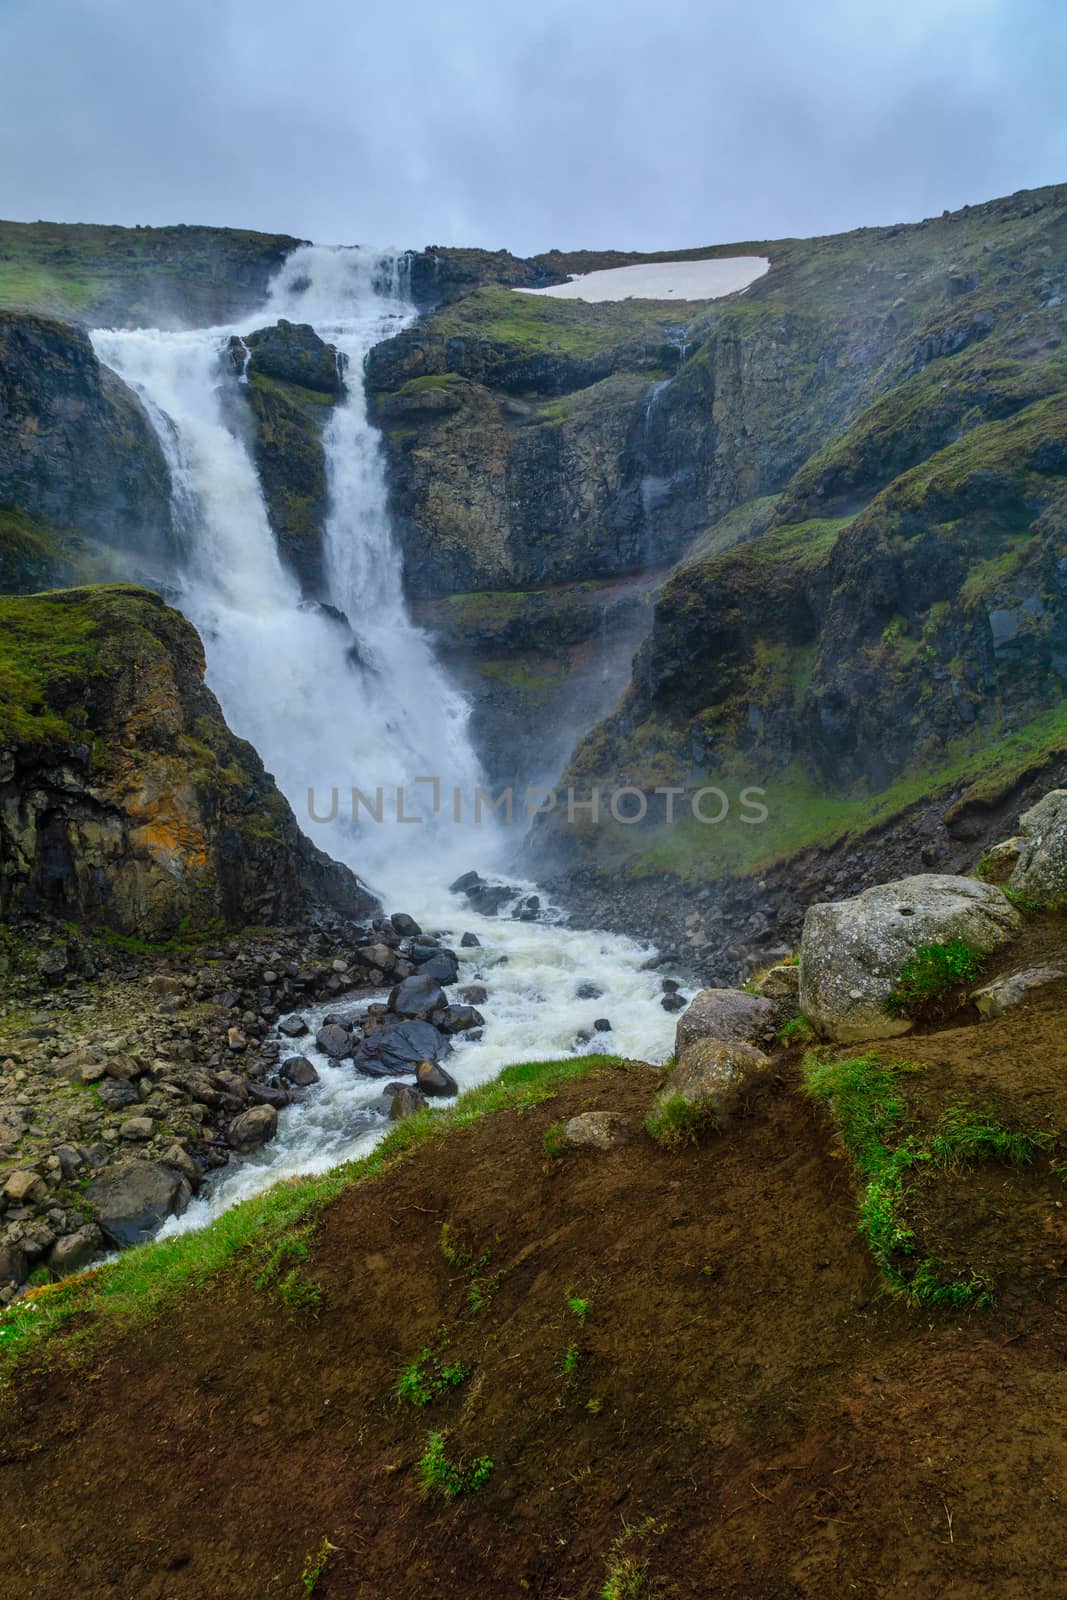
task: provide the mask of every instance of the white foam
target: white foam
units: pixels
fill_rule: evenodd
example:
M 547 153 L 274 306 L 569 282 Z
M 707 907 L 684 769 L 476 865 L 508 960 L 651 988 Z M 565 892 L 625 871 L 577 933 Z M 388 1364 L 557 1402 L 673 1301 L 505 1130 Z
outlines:
M 762 257 L 743 257 L 644 263 L 572 276 L 568 283 L 535 289 L 520 289 L 515 292 L 541 295 L 554 298 L 598 302 L 620 301 L 633 298 L 659 300 L 673 299 L 692 301 L 715 299 L 744 290 L 769 271 L 770 261 Z

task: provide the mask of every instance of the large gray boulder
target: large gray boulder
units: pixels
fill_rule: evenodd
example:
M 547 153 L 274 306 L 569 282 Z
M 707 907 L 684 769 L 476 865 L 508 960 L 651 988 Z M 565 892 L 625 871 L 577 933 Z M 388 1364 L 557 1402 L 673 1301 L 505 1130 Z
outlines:
M 1009 880 L 1009 888 L 1022 899 L 1049 908 L 1067 907 L 1067 790 L 1053 790 L 1020 817 L 1020 854 Z
M 914 1027 L 910 1018 L 889 1016 L 883 1007 L 899 976 L 903 962 L 920 946 L 960 938 L 984 955 L 1009 942 L 1021 929 L 1022 919 L 1000 888 L 965 877 L 930 874 L 913 876 L 871 888 L 851 900 L 812 905 L 805 916 L 800 955 L 800 1010 L 823 1037 L 843 1043 L 898 1036 Z
M 760 1045 L 772 1042 L 780 1008 L 771 1000 L 736 989 L 707 989 L 698 993 L 679 1019 L 676 1030 L 676 1053 L 680 1059 L 689 1046 L 698 1040 L 710 1038 L 726 1043 L 741 1042 Z
M 180 1173 L 162 1163 L 139 1161 L 119 1171 L 108 1173 L 88 1186 L 85 1197 L 93 1209 L 98 1223 L 108 1243 L 120 1249 L 148 1241 L 170 1215 L 183 1212 L 192 1196 L 190 1186 Z

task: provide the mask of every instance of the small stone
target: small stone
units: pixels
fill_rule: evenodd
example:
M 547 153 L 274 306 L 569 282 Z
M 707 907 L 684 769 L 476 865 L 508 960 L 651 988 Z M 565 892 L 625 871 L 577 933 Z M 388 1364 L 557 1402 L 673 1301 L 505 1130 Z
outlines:
M 416 1068 L 416 1079 L 418 1086 L 425 1094 L 435 1096 L 453 1096 L 458 1094 L 458 1083 L 439 1063 L 424 1061 L 419 1063 Z
M 592 982 L 587 981 L 580 984 L 576 992 L 576 997 L 580 1000 L 593 1000 L 601 998 L 604 992 L 599 986 Z
M 607 1150 L 628 1142 L 631 1138 L 631 1130 L 625 1118 L 617 1113 L 609 1111 L 587 1111 L 579 1114 L 569 1120 L 563 1128 L 562 1136 L 564 1143 L 573 1147 Z
M 301 1037 L 309 1032 L 308 1024 L 302 1016 L 294 1014 L 283 1019 L 279 1024 L 279 1031 L 287 1037 L 292 1038 Z
M 313 1064 L 304 1056 L 295 1056 L 286 1059 L 282 1064 L 280 1070 L 280 1075 L 283 1080 L 298 1087 L 305 1087 L 318 1083 L 320 1079 L 319 1075 Z
M 154 1136 L 155 1130 L 155 1124 L 151 1118 L 145 1117 L 134 1117 L 128 1119 L 119 1126 L 119 1135 L 122 1139 L 132 1142 L 146 1142 Z
M 428 1103 L 425 1093 L 409 1085 L 400 1085 L 390 1098 L 388 1115 L 391 1120 L 396 1121 L 415 1114 L 427 1107 Z
M 326 1023 L 316 1036 L 316 1046 L 333 1059 L 340 1059 L 351 1053 L 353 1042 L 351 1032 L 336 1023 Z
M 227 1045 L 230 1050 L 234 1052 L 239 1052 L 245 1050 L 247 1046 L 247 1039 L 243 1033 L 235 1027 L 232 1027 L 227 1030 Z
M 228 1131 L 229 1142 L 236 1149 L 245 1151 L 259 1147 L 273 1139 L 277 1130 L 278 1114 L 274 1107 L 263 1105 L 254 1107 L 235 1118 Z
M 30 1170 L 17 1170 L 8 1176 L 1 1191 L 10 1204 L 20 1206 L 41 1204 L 47 1197 L 48 1193 L 47 1186 L 39 1174 Z
M 1022 1004 L 1034 991 L 1048 986 L 1064 977 L 1063 969 L 1052 966 L 1041 966 L 1002 977 L 974 992 L 972 998 L 983 1020 L 993 1020 Z
M 600 1018 L 595 1020 L 593 1026 L 595 1031 L 599 1033 L 610 1033 L 612 1030 L 612 1025 L 609 1019 L 605 1018 Z
M 46 1256 L 46 1265 L 56 1279 L 61 1279 L 85 1270 L 103 1246 L 103 1234 L 95 1224 L 88 1224 L 74 1232 L 58 1238 Z
M 480 948 L 481 942 L 477 935 L 472 932 L 464 932 L 461 937 L 460 942 L 460 947 L 465 949 Z
M 488 999 L 488 991 L 482 984 L 472 984 L 459 988 L 458 993 L 460 999 L 466 1004 L 476 1007 L 486 1003 Z

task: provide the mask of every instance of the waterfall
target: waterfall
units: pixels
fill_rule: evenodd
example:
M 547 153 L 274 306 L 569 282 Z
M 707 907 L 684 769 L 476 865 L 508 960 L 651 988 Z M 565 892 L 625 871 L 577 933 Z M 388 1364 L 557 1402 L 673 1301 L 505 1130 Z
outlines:
M 171 472 L 184 559 L 174 576 L 178 603 L 204 636 L 209 680 L 234 730 L 254 743 L 306 830 L 329 853 L 347 862 L 394 902 L 429 877 L 439 880 L 493 855 L 498 841 L 488 811 L 474 833 L 473 798 L 482 776 L 467 731 L 468 707 L 437 664 L 430 643 L 407 616 L 400 560 L 389 524 L 384 463 L 379 436 L 368 418 L 362 371 L 368 350 L 415 316 L 406 294 L 406 257 L 367 250 L 303 246 L 288 258 L 271 286 L 265 306 L 241 329 L 98 331 L 92 335 L 98 355 L 138 391 L 155 423 Z M 330 506 L 325 533 L 325 564 L 331 611 L 303 603 L 298 584 L 278 553 L 252 456 L 226 411 L 235 378 L 223 357 L 230 337 L 284 319 L 309 323 L 341 352 L 347 388 L 324 433 Z M 369 801 L 352 821 L 353 787 Z M 453 795 L 462 795 L 457 826 Z
M 564 1056 L 590 1047 L 659 1061 L 670 1051 L 675 1022 L 660 1004 L 660 979 L 649 967 L 650 948 L 625 937 L 474 913 L 443 887 L 472 865 L 490 874 L 502 839 L 489 814 L 476 826 L 468 814 L 481 774 L 467 731 L 468 707 L 436 662 L 429 640 L 413 625 L 405 606 L 400 555 L 392 539 L 381 441 L 368 416 L 362 374 L 368 349 L 413 319 L 403 255 L 304 245 L 290 255 L 271 286 L 265 306 L 242 327 L 184 331 L 97 331 L 92 335 L 97 354 L 139 393 L 157 430 L 171 472 L 180 554 L 173 577 L 176 602 L 204 637 L 209 680 L 233 729 L 256 746 L 306 831 L 331 855 L 346 861 L 382 895 L 389 909 L 410 909 L 427 928 L 476 934 L 478 943 L 461 949 L 462 977 L 488 987 L 484 1031 L 457 1036 L 449 1067 L 462 1088 L 486 1080 L 508 1062 Z M 339 350 L 346 390 L 323 433 L 330 498 L 324 544 L 329 607 L 304 603 L 297 580 L 279 555 L 254 461 L 235 418 L 239 378 L 228 355 L 230 340 L 282 319 L 309 323 Z M 291 1173 L 319 1170 L 366 1150 L 388 1125 L 379 1104 L 380 1086 L 304 1042 L 323 1081 L 282 1117 L 277 1138 L 256 1156 L 226 1167 L 167 1233 L 201 1225 L 232 1203 Z M 353 784 L 370 797 L 381 787 L 388 807 L 400 788 L 409 822 L 330 821 L 309 818 L 306 797 L 311 787 L 319 815 L 329 815 L 331 790 L 345 794 Z M 454 821 L 453 790 L 465 797 L 464 826 Z M 441 805 L 434 810 L 435 789 L 417 778 L 439 779 Z M 313 1032 L 326 1006 L 308 1012 Z

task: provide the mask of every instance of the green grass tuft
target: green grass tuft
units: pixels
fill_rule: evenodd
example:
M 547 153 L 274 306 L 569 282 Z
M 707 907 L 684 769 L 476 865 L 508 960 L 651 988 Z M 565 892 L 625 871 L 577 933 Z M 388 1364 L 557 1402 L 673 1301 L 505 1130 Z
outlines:
M 445 1452 L 444 1432 L 432 1432 L 428 1435 L 426 1448 L 419 1462 L 420 1481 L 425 1494 L 452 1500 L 461 1495 L 475 1492 L 483 1486 L 493 1472 L 493 1461 L 488 1457 L 482 1456 L 463 1468 L 449 1460 Z
M 981 971 L 983 958 L 980 952 L 960 937 L 943 942 L 921 945 L 904 961 L 895 984 L 883 1003 L 885 1010 L 890 1016 L 920 1019 L 934 1015 L 949 997 L 976 979 Z
M 714 1110 L 706 1103 L 692 1102 L 677 1093 L 656 1106 L 644 1123 L 644 1129 L 656 1143 L 667 1149 L 676 1149 L 685 1144 L 697 1143 L 704 1133 L 718 1129 L 718 1119 Z

